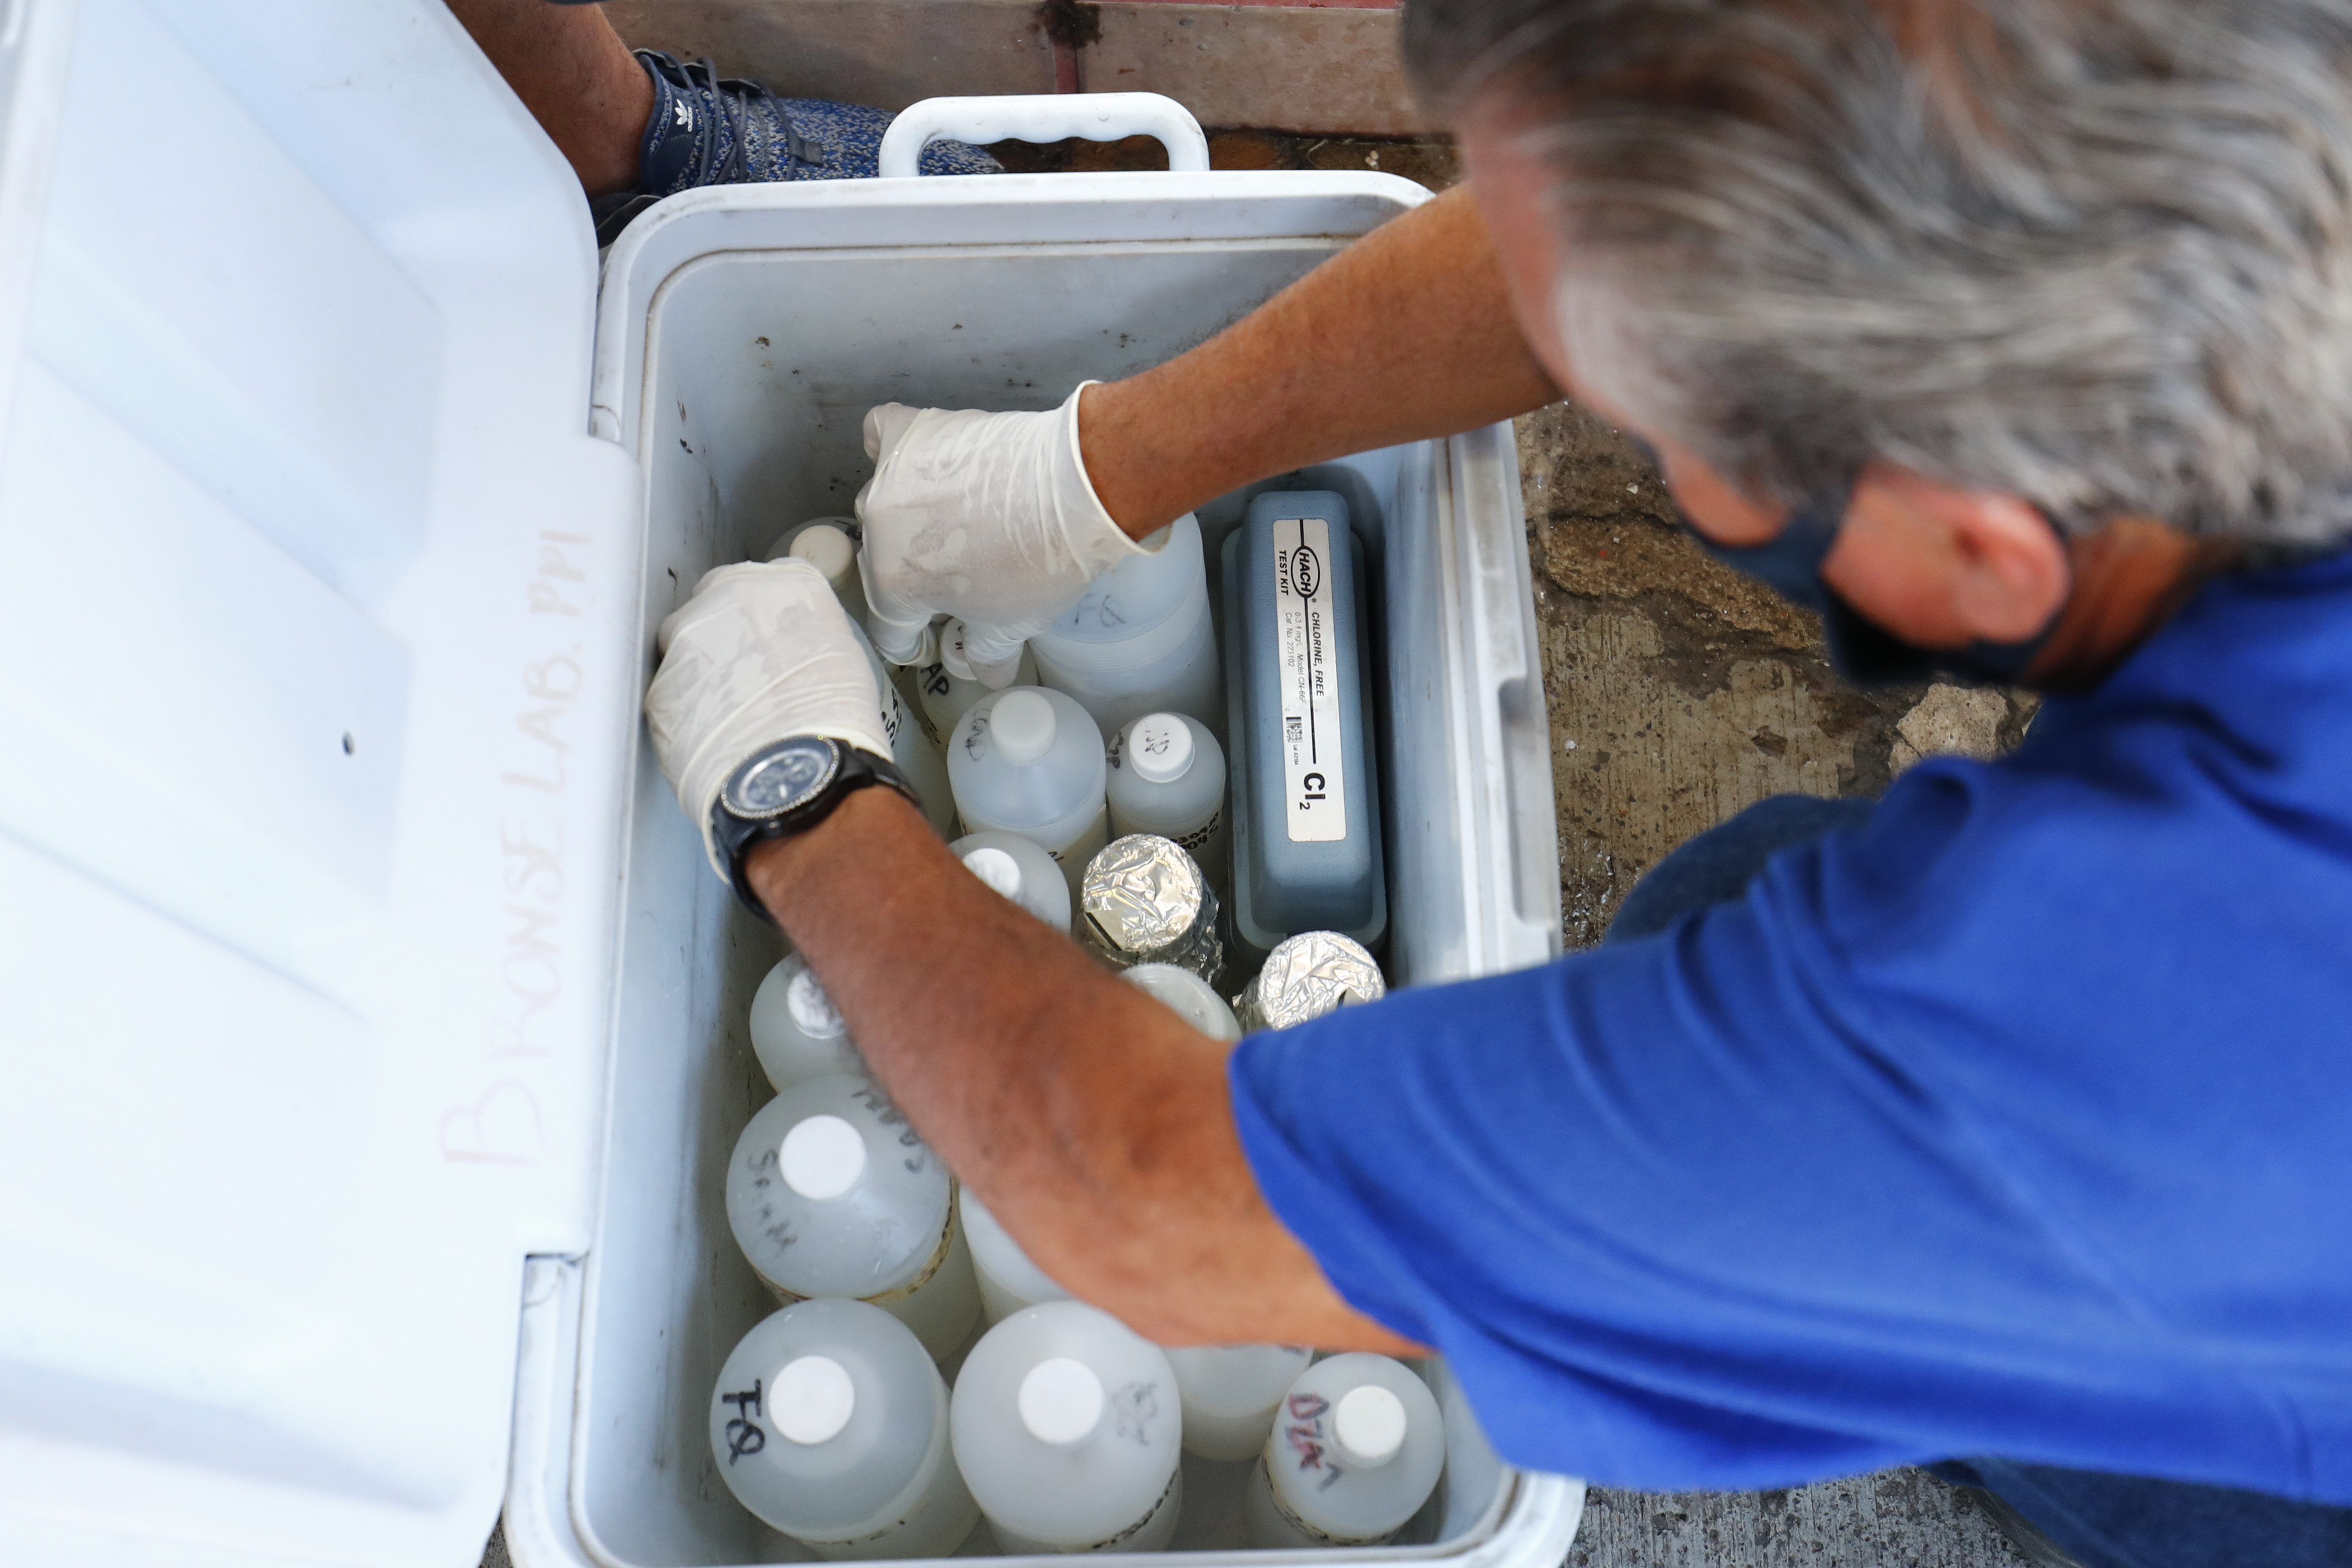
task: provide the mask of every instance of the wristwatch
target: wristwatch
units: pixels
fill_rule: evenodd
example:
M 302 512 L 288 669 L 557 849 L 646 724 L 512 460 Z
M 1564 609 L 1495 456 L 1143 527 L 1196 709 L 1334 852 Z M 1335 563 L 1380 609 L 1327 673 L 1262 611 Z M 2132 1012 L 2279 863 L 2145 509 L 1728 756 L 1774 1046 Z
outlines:
M 749 887 L 744 873 L 746 856 L 755 843 L 803 831 L 824 820 L 848 795 L 869 785 L 886 785 L 919 805 L 915 793 L 892 761 L 828 737 L 810 735 L 788 737 L 752 754 L 733 771 L 720 789 L 711 810 L 710 836 L 727 866 L 729 882 L 741 904 L 764 921 L 773 921 Z

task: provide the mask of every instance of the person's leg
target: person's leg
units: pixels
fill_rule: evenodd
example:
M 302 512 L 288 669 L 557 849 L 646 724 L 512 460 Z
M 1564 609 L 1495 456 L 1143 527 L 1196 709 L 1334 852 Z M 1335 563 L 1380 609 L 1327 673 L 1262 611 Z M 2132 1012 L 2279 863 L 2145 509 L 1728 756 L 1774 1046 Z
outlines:
M 549 0 L 447 0 L 450 9 L 574 168 L 591 198 L 634 189 L 638 183 L 640 149 L 656 93 L 648 74 L 596 5 L 556 4 Z
M 1642 877 L 1622 901 L 1604 939 L 1612 943 L 1661 932 L 1689 911 L 1738 897 L 1772 854 L 1842 827 L 1857 826 L 1866 821 L 1876 802 L 1864 799 L 1831 799 L 1791 794 L 1769 797 L 1679 845 Z
M 609 245 L 637 214 L 663 197 L 713 184 L 867 178 L 877 174 L 879 144 L 894 116 L 881 110 L 821 99 L 776 98 L 762 83 L 719 77 L 712 61 L 686 62 L 662 51 L 629 48 L 596 5 L 563 0 L 447 0 L 455 15 L 572 163 L 588 196 L 599 246 Z M 939 140 L 921 151 L 919 172 L 934 175 L 1002 172 L 986 152 L 961 142 Z
M 1975 1458 L 1927 1467 L 1937 1477 L 1980 1491 L 2000 1507 L 1988 1510 L 2032 1562 L 2093 1568 L 2339 1568 L 2352 1562 L 2352 1509 L 2297 1501 L 2238 1489 L 2077 1470 L 1995 1458 Z M 2004 1513 L 2013 1514 L 2060 1556 L 2034 1558 L 2033 1537 L 2013 1531 Z

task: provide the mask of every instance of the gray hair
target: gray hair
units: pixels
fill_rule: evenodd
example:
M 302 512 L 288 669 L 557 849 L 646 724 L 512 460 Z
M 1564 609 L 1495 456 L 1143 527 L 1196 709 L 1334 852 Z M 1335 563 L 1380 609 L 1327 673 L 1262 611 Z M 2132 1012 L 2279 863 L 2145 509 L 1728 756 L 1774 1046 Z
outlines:
M 1475 100 L 1505 108 L 1552 176 L 1552 220 L 1569 257 L 1556 303 L 1563 345 L 1581 378 L 1759 496 L 1799 503 L 1883 459 L 1948 483 L 2021 496 L 2071 530 L 2118 515 L 2155 516 L 2193 533 L 2303 544 L 2352 534 L 2352 0 L 1408 0 L 1405 48 L 1425 102 L 1450 118 Z

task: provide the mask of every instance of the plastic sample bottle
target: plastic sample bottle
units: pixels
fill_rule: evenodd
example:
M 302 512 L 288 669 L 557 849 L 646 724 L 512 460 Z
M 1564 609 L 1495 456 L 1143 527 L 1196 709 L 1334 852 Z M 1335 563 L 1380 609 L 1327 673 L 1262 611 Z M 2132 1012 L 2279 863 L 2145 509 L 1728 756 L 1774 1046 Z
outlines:
M 1295 1381 L 1313 1363 L 1313 1350 L 1301 1346 L 1264 1344 L 1224 1347 L 1170 1348 L 1167 1352 L 1178 1385 L 1182 1413 L 1182 1445 L 1186 1451 L 1210 1460 L 1233 1461 L 1257 1458 L 1264 1449 L 1278 1408 Z
M 772 1087 L 780 1092 L 810 1078 L 844 1073 L 865 1075 L 867 1069 L 837 1009 L 801 956 L 792 953 L 772 967 L 755 992 L 750 1009 L 749 1028 L 754 1052 Z
M 950 844 L 950 850 L 983 882 L 1058 931 L 1070 930 L 1072 905 L 1069 886 L 1059 865 L 1033 841 L 1017 833 L 991 830 L 968 834 Z
M 787 1304 L 809 1297 L 843 1297 L 866 1300 L 908 1324 L 935 1358 L 959 1348 L 979 1314 L 979 1294 L 961 1228 L 953 1223 L 952 1182 L 946 1170 L 876 1084 L 864 1077 L 839 1074 L 805 1080 L 783 1091 L 752 1117 L 737 1142 L 726 1175 L 726 1203 L 732 1233 L 759 1277 Z
M 1198 865 L 1173 840 L 1140 832 L 1114 839 L 1092 858 L 1082 875 L 1076 932 L 1082 944 L 1113 967 L 1122 969 L 1139 963 L 1166 963 L 1191 969 L 1213 984 L 1223 979 L 1224 925 L 1222 907 Z
M 871 636 L 871 620 L 856 555 L 862 541 L 862 526 L 854 517 L 830 516 L 811 519 L 785 530 L 769 548 L 762 559 L 771 561 L 794 557 L 809 560 L 822 571 L 854 622 Z M 885 664 L 886 675 L 919 724 L 921 720 L 919 692 L 913 669 Z
M 767 561 L 782 559 L 793 553 L 793 548 L 805 532 L 821 528 L 829 528 L 848 542 L 854 554 L 862 539 L 862 526 L 854 516 L 829 515 L 805 520 L 786 528 L 773 540 L 761 559 Z
M 1344 499 L 1331 492 L 1265 492 L 1252 500 L 1245 523 L 1225 540 L 1223 570 L 1234 676 L 1229 687 L 1234 906 L 1237 934 L 1245 946 L 1264 953 L 1284 936 L 1310 929 L 1337 930 L 1374 949 L 1385 934 L 1387 915 L 1373 749 L 1359 621 L 1363 589 L 1360 558 Z
M 1121 977 L 1155 997 L 1202 1032 L 1222 1041 L 1238 1040 L 1244 1032 L 1232 1009 L 1205 979 L 1188 969 L 1174 965 L 1151 963 L 1132 966 L 1121 971 Z
M 1148 552 L 1129 557 L 1098 576 L 1074 605 L 1030 643 L 1041 684 L 1071 695 L 1093 716 L 1104 734 L 1114 734 L 1145 713 L 1161 709 L 1186 713 L 1213 728 L 1224 724 L 1219 653 L 1212 622 L 1202 547 L 1197 520 L 1189 513 L 1144 541 Z
M 1019 1310 L 1045 1301 L 1069 1299 L 1070 1294 L 1029 1260 L 1027 1254 L 968 1188 L 959 1187 L 958 1203 L 978 1282 L 983 1318 L 992 1327 Z
M 803 1301 L 763 1319 L 734 1349 L 720 1372 L 710 1406 L 710 1438 L 718 1470 L 737 1499 L 761 1521 L 833 1561 L 950 1555 L 978 1523 L 979 1511 L 950 1453 L 948 1389 L 919 1340 L 896 1317 L 861 1301 L 830 1299 Z
M 771 561 L 790 558 L 804 559 L 819 569 L 856 623 L 865 629 L 868 620 L 863 585 L 856 563 L 860 528 L 854 517 L 826 517 L 809 520 L 785 531 L 770 549 L 765 559 Z
M 1352 939 L 1333 932 L 1305 932 L 1276 944 L 1252 981 L 1234 998 L 1234 1014 L 1244 1030 L 1287 1028 L 1338 1010 L 1341 1007 L 1381 1000 L 1386 990 L 1384 975 L 1370 954 Z
M 1131 721 L 1112 741 L 1107 759 L 1107 794 L 1112 836 L 1150 832 L 1175 841 L 1193 857 L 1214 888 L 1230 888 L 1230 837 L 1225 809 L 1226 774 L 1223 749 L 1206 726 L 1186 715 L 1156 711 Z
M 1180 1401 L 1167 1355 L 1107 1313 L 1076 1301 L 1059 1301 L 1022 1309 L 990 1330 L 971 1350 L 957 1379 L 950 1403 L 950 1428 L 956 1461 L 1004 1552 L 1156 1552 L 1173 1537 L 1181 1500 Z
M 881 723 L 891 745 L 892 758 L 919 798 L 925 817 L 943 839 L 955 836 L 956 809 L 950 775 L 942 756 L 921 729 L 869 639 L 858 629 L 860 644 L 866 653 L 879 694 Z
M 1286 1392 L 1261 1459 L 1244 1491 L 1242 1515 L 1253 1542 L 1263 1548 L 1375 1544 L 1391 1538 L 1425 1502 L 1439 1479 L 1446 1457 L 1444 1422 L 1434 1397 L 1418 1376 L 1394 1359 L 1367 1353 L 1345 1353 L 1308 1366 Z
M 957 808 L 967 828 L 1016 832 L 1042 847 L 1058 864 L 1074 901 L 1087 862 L 1107 841 L 1106 767 L 1101 733 L 1084 708 L 1066 694 L 1036 687 L 1011 687 L 982 698 L 964 716 L 949 747 L 948 769 Z
M 964 714 L 992 689 L 973 670 L 964 653 L 965 627 L 961 620 L 950 618 L 937 630 L 937 657 L 922 664 L 916 673 L 922 720 L 934 742 L 944 747 Z M 1011 685 L 1037 685 L 1037 674 L 1034 659 L 1024 645 Z

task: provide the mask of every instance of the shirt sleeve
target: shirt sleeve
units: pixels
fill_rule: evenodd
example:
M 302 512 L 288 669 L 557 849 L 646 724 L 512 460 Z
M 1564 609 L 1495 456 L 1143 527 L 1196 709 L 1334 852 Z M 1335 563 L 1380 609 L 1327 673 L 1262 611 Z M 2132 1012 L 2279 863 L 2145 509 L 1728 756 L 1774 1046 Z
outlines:
M 1578 953 L 1538 970 L 1403 993 L 1239 1046 L 1228 1069 L 1240 1138 L 1268 1200 L 1351 1304 L 1448 1357 L 1498 1449 L 1516 1463 L 1644 1489 L 1764 1487 L 1973 1452 L 2152 1472 L 2175 1450 L 2290 1442 L 2256 1396 L 2179 1351 L 2117 1269 L 2068 1224 L 1975 1111 L 1974 1054 L 2015 1050 L 2021 999 L 2053 993 L 2031 950 L 2061 939 L 2000 905 L 2014 892 L 1971 880 L 1986 811 L 1978 771 L 1920 776 L 1864 827 L 1778 856 L 1743 900 L 1697 913 L 1657 936 Z M 2032 1068 L 2009 1061 L 2010 1092 L 2036 1094 Z M 2036 1027 L 2054 1037 L 2077 1022 L 2060 1007 Z M 1973 967 L 2006 956 L 2022 972 L 1996 977 Z

